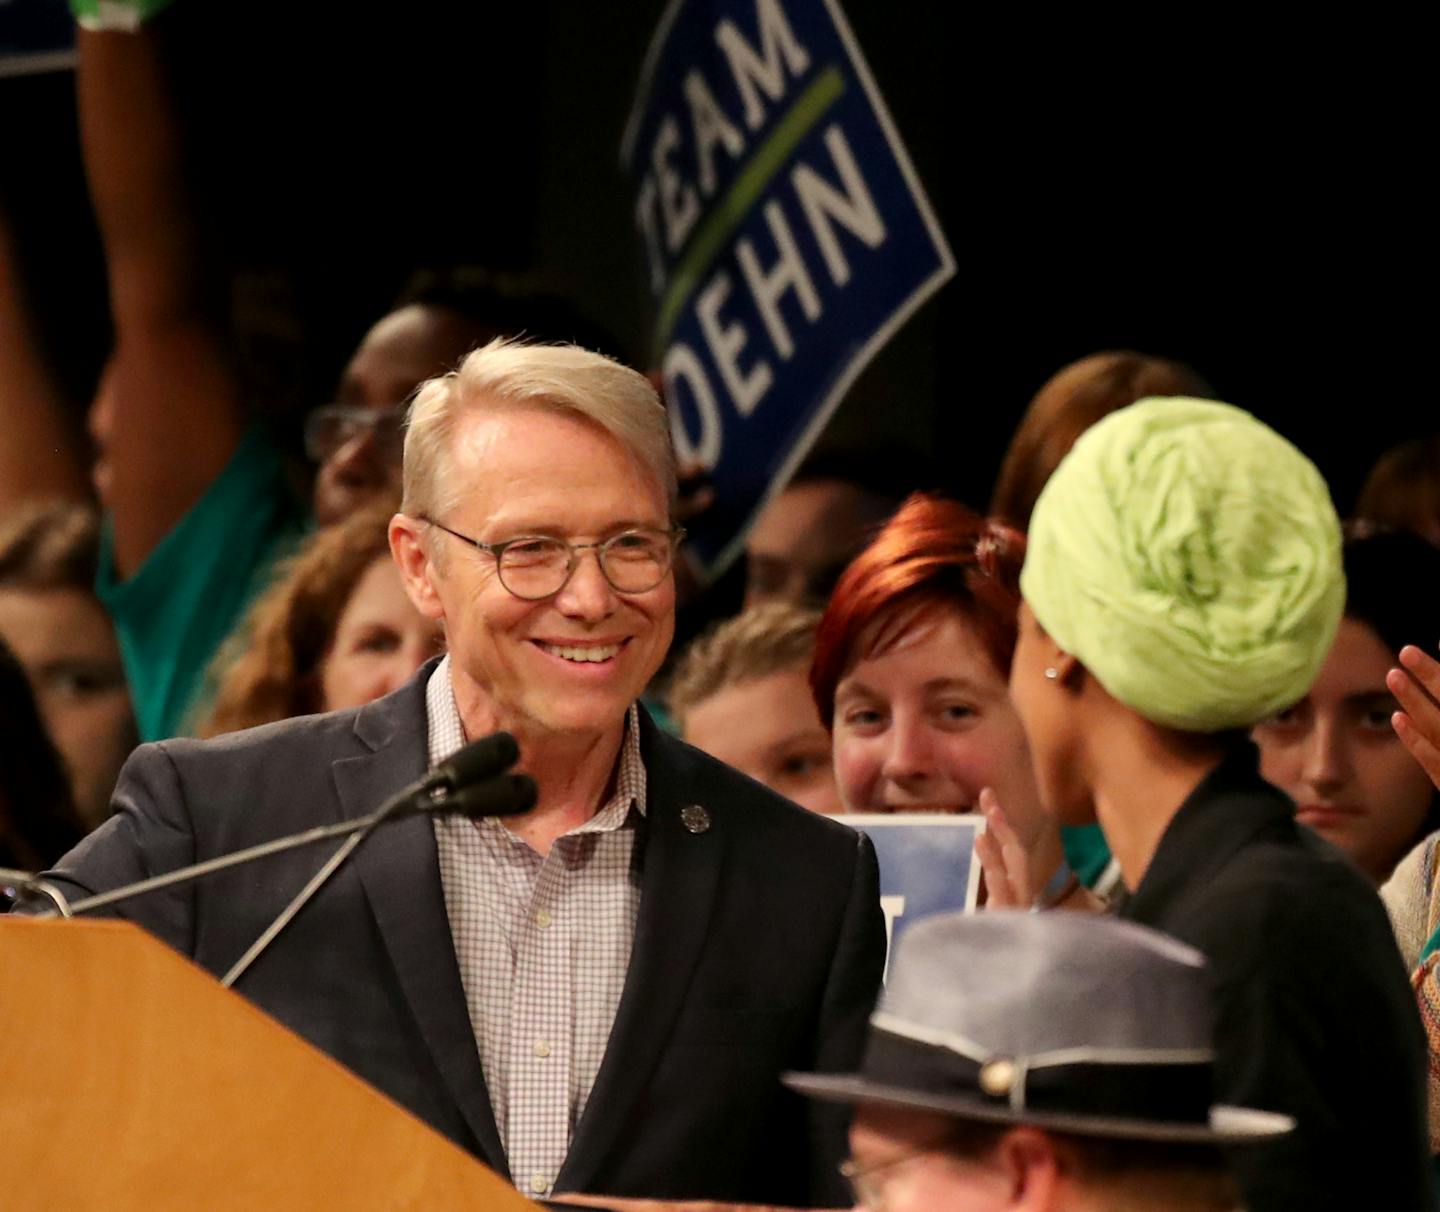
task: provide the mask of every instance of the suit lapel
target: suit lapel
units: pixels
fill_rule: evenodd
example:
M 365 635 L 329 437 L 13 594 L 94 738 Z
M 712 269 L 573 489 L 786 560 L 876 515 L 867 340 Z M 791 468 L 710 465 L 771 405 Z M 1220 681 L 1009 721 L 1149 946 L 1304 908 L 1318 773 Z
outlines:
M 668 1043 L 706 938 L 727 845 L 722 815 L 707 809 L 702 832 L 694 832 L 681 821 L 684 808 L 706 806 L 685 765 L 679 744 L 662 734 L 641 710 L 641 748 L 647 774 L 647 807 L 640 907 L 628 973 L 604 1058 L 554 1189 L 584 1192 L 616 1145 L 616 1140 Z
M 476 1139 L 487 1166 L 508 1177 L 508 1168 L 497 1130 L 468 1013 L 444 901 L 434 832 L 429 817 L 414 816 L 385 825 L 383 833 L 355 852 L 354 863 L 402 991 L 439 1072 Z M 333 762 L 332 773 L 345 817 L 356 817 L 375 810 L 383 800 L 424 774 L 427 762 L 424 690 L 431 664 L 405 690 L 369 706 L 357 716 L 355 734 L 371 752 Z

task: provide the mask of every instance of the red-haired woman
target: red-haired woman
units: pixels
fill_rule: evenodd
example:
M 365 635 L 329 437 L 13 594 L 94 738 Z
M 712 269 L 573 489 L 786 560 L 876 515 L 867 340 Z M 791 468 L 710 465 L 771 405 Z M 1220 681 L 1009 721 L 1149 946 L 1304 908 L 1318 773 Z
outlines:
M 835 772 L 844 806 L 850 812 L 977 812 L 982 788 L 993 788 L 1022 843 L 1048 853 L 1053 861 L 1036 863 L 1030 869 L 1049 873 L 1060 863 L 1058 833 L 1040 811 L 1023 730 L 1008 695 L 1008 676 L 1017 635 L 1018 579 L 1025 551 L 1022 534 L 935 495 L 913 494 L 841 576 L 819 626 L 810 682 L 822 719 L 832 731 Z M 978 852 L 986 858 L 984 838 Z

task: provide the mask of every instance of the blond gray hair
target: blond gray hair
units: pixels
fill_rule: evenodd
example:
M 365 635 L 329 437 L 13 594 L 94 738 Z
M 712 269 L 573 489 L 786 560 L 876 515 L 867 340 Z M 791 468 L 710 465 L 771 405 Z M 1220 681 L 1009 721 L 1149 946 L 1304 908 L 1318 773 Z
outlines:
M 402 512 L 414 517 L 440 518 L 451 512 L 464 489 L 447 474 L 455 427 L 465 413 L 517 403 L 580 417 L 594 423 L 615 438 L 657 478 L 672 518 L 677 494 L 675 460 L 665 408 L 645 376 L 600 354 L 569 344 L 530 343 L 510 338 L 498 338 L 467 355 L 456 370 L 421 384 L 409 409 L 404 449 Z
M 821 613 L 779 602 L 761 604 L 715 626 L 686 649 L 670 682 L 666 705 L 682 729 L 687 715 L 703 702 L 731 686 L 792 670 L 809 672 Z

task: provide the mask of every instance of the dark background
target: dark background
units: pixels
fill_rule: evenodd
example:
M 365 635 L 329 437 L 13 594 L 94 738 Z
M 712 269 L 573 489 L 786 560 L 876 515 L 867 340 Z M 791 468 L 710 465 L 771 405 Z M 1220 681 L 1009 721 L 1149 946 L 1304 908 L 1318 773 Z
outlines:
M 824 440 L 829 447 L 889 446 L 915 462 L 917 477 L 983 505 L 1009 434 L 1033 391 L 1064 362 L 1102 348 L 1136 348 L 1189 361 L 1227 398 L 1268 419 L 1317 459 L 1346 510 L 1374 456 L 1397 440 L 1435 428 L 1431 387 L 1419 361 L 1430 346 L 1433 190 L 1419 163 L 1427 98 L 1416 31 L 1395 27 L 1274 24 L 1174 6 L 1161 18 L 1059 20 L 1038 10 L 979 17 L 946 3 L 842 2 L 957 256 L 958 272 L 859 380 Z M 464 263 L 539 274 L 564 289 L 635 358 L 648 321 L 630 187 L 619 170 L 617 145 L 661 0 L 439 3 L 340 8 L 294 0 L 179 0 L 162 20 L 204 222 L 231 275 L 235 312 L 258 403 L 280 411 L 324 401 L 349 351 L 416 266 Z M 107 344 L 102 266 L 83 192 L 70 73 L 0 78 L 0 202 L 8 207 L 47 351 L 81 410 Z

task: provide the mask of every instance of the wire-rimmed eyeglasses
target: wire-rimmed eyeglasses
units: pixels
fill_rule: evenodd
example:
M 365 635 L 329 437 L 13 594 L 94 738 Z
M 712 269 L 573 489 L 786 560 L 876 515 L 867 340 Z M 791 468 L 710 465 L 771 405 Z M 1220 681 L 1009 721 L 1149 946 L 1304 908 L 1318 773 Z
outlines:
M 948 1132 L 934 1142 L 864 1165 L 849 1157 L 839 1165 L 839 1172 L 850 1184 L 858 1203 L 870 1212 L 887 1212 L 887 1191 L 890 1181 L 903 1164 L 941 1153 L 952 1133 Z
M 501 586 L 521 600 L 536 601 L 558 594 L 572 577 L 583 551 L 594 550 L 603 577 L 618 594 L 637 594 L 647 592 L 659 585 L 670 571 L 677 548 L 685 533 L 683 528 L 632 528 L 595 543 L 575 543 L 553 536 L 524 535 L 497 543 L 486 543 L 463 534 L 424 515 L 421 520 L 494 557 Z
M 371 434 L 382 459 L 389 463 L 399 464 L 403 455 L 404 431 L 407 412 L 404 406 L 382 409 L 344 405 L 326 405 L 314 409 L 306 419 L 304 434 L 306 454 L 314 463 L 323 464 L 342 448 L 362 434 Z

